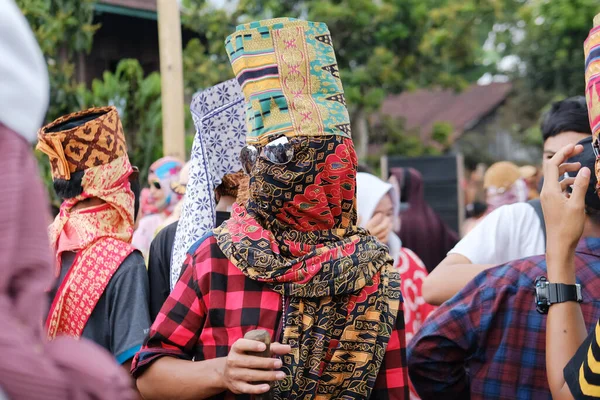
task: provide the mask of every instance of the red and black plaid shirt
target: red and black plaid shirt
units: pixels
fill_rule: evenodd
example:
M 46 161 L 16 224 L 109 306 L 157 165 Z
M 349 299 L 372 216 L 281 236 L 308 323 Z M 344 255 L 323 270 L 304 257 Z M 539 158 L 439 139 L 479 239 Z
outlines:
M 184 271 L 179 281 L 165 303 L 151 328 L 148 339 L 133 361 L 132 372 L 135 377 L 139 376 L 151 363 L 163 356 L 168 356 L 197 361 L 227 356 L 232 345 L 247 332 L 254 329 L 264 329 L 270 333 L 272 340 L 281 341 L 282 296 L 264 285 L 248 278 L 225 257 L 213 237 L 209 236 L 191 249 L 184 266 Z M 400 308 L 396 329 L 391 336 L 383 363 L 371 399 L 408 399 L 406 356 L 403 313 Z M 231 393 L 223 393 L 215 399 L 242 399 L 250 396 L 236 396 Z

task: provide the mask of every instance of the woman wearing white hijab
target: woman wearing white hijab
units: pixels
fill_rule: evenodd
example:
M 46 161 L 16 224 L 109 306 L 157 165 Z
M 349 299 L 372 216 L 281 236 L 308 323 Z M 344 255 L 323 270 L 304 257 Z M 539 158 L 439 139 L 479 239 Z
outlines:
M 425 302 L 421 293 L 422 281 L 427 275 L 427 271 L 423 263 L 415 253 L 408 249 L 403 247 L 400 239 L 394 232 L 401 222 L 397 220 L 400 197 L 398 191 L 392 184 L 385 182 L 373 175 L 359 171 L 357 175 L 357 208 L 359 219 L 359 226 L 366 228 L 381 241 L 388 245 L 396 267 L 399 271 L 402 280 L 401 284 L 405 311 L 405 319 L 406 339 L 408 343 L 427 317 L 435 308 Z
M 427 268 L 415 253 L 408 249 L 403 247 L 400 239 L 393 231 L 399 231 L 401 222 L 399 217 L 400 195 L 398 187 L 383 181 L 370 173 L 360 172 L 357 175 L 357 201 L 358 225 L 367 229 L 382 242 L 389 246 L 390 253 L 401 278 L 401 288 L 404 305 L 406 343 L 408 344 L 427 317 L 435 308 L 424 301 L 421 290 L 423 281 L 427 276 Z M 411 385 L 411 399 L 419 399 Z

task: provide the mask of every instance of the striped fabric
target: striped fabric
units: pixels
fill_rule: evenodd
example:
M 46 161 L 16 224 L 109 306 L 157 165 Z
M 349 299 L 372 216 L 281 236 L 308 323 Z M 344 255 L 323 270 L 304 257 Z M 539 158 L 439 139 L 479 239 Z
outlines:
M 226 39 L 226 47 L 236 78 L 244 93 L 247 105 L 246 119 L 248 132 L 247 143 L 263 145 L 272 138 L 284 135 L 289 137 L 298 136 L 313 136 L 336 135 L 350 137 L 350 124 L 338 68 L 330 34 L 325 24 L 285 18 L 280 18 L 237 26 L 237 31 Z
M 590 123 L 595 141 L 600 133 L 600 13 L 594 18 L 594 26 L 584 44 L 585 60 L 586 99 L 588 104 Z

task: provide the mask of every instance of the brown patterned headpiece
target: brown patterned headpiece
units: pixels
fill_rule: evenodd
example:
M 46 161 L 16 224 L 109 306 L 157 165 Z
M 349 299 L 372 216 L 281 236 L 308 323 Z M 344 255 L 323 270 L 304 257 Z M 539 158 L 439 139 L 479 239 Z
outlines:
M 121 122 L 116 107 L 104 107 L 102 108 L 94 108 L 64 116 L 45 126 L 38 133 L 38 143 L 36 148 L 46 154 L 50 160 L 53 178 L 69 180 L 72 173 L 85 170 L 97 166 L 107 164 L 120 157 L 127 155 L 127 148 Z

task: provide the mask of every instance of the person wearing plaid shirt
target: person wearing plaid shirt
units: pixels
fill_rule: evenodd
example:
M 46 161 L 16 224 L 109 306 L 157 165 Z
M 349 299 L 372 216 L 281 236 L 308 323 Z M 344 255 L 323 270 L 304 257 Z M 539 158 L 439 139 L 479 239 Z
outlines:
M 186 360 L 210 360 L 226 357 L 234 344 L 246 332 L 253 329 L 265 329 L 273 338 L 280 339 L 282 332 L 282 296 L 257 282 L 248 278 L 224 256 L 213 235 L 209 234 L 190 249 L 181 278 L 161 310 L 151 329 L 148 340 L 134 361 L 133 373 L 136 378 L 156 360 L 165 356 Z M 383 364 L 379 372 L 371 399 L 404 399 L 407 387 L 406 368 L 402 361 L 405 356 L 404 323 L 402 318 L 398 318 L 388 344 Z M 226 393 L 213 397 L 218 399 L 249 398 Z M 197 375 L 206 379 L 213 379 L 216 371 L 208 372 L 204 375 Z M 177 398 L 184 398 L 185 394 L 173 396 Z
M 408 354 L 409 372 L 411 380 L 419 394 L 425 400 L 444 394 L 444 399 L 552 399 L 546 375 L 546 316 L 536 312 L 534 284 L 537 277 L 548 275 L 545 256 L 534 256 L 496 267 L 481 273 L 456 295 L 445 303 L 431 315 L 409 345 Z M 576 249 L 575 262 L 578 281 L 582 285 L 583 299 L 582 310 L 587 329 L 592 328 L 600 316 L 600 302 L 595 301 L 600 295 L 600 200 L 596 192 L 597 181 L 594 176 L 589 183 L 585 199 L 587 213 L 584 234 Z M 560 182 L 563 190 L 573 183 L 576 170 L 581 166 L 594 167 L 596 157 L 592 145 L 592 137 L 579 141 L 579 152 L 567 161 L 576 167 L 565 170 L 571 177 Z
M 357 156 L 350 135 L 349 120 L 330 33 L 324 23 L 278 18 L 239 26 L 225 44 L 247 105 L 247 144 L 239 155 L 244 170 L 249 176 L 249 198 L 234 205 L 230 219 L 191 247 L 180 278 L 153 325 L 145 345 L 135 357 L 132 370 L 144 399 L 246 398 L 269 391 L 272 399 L 408 399 L 403 307 L 399 277 L 387 248 L 357 224 L 356 195 Z M 247 332 L 259 329 L 266 331 L 272 341 L 269 350 L 263 342 L 245 339 Z M 281 357 L 257 357 L 256 351 Z
M 444 399 L 551 399 L 545 368 L 545 329 L 546 317 L 537 312 L 534 300 L 534 283 L 537 276 L 547 275 L 545 256 L 535 256 L 493 268 L 480 274 L 455 296 L 437 309 L 428 319 L 409 345 L 408 352 L 409 376 L 422 400 L 439 399 L 442 394 Z M 583 298 L 582 311 L 588 329 L 594 326 L 600 315 L 600 302 L 595 301 L 600 295 L 600 238 L 588 237 L 580 242 L 576 252 L 576 263 L 578 282 L 582 284 Z

